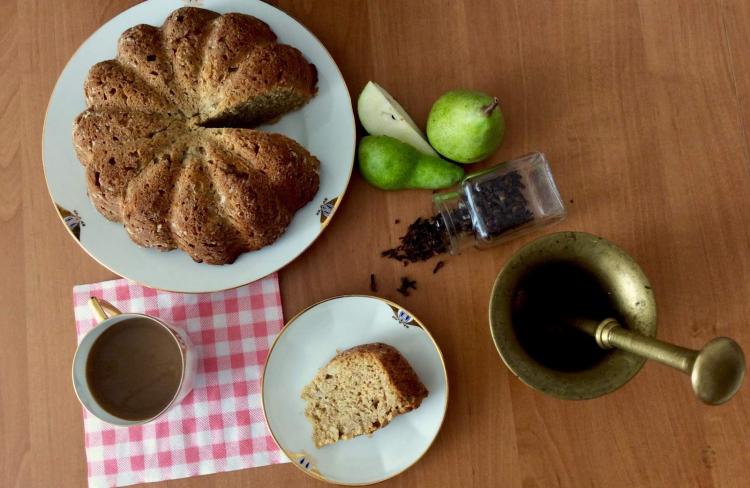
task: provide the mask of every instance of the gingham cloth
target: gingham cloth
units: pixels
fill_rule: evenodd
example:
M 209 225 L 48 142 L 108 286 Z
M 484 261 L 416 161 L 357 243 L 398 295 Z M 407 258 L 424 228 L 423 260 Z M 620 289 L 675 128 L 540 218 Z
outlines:
M 97 322 L 86 304 L 90 296 L 102 298 L 123 311 L 144 313 L 159 318 L 173 326 L 186 329 L 199 354 L 198 369 L 193 390 L 164 416 L 149 424 L 131 427 L 114 427 L 99 420 L 84 409 L 84 425 L 89 487 L 119 486 L 173 479 L 253 467 L 288 461 L 268 431 L 262 413 L 260 386 L 260 376 L 271 342 L 284 324 L 277 276 L 273 274 L 254 283 L 229 291 L 204 294 L 177 294 L 145 288 L 122 279 L 74 287 L 74 302 L 78 342 Z

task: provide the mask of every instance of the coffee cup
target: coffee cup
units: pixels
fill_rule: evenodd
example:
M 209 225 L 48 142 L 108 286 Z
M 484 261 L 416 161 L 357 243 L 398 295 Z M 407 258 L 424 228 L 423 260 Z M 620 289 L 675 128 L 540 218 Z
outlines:
M 192 388 L 197 368 L 197 354 L 187 334 L 182 330 L 171 327 L 159 319 L 138 313 L 122 313 L 109 303 L 93 297 L 88 302 L 99 323 L 83 337 L 75 353 L 72 370 L 73 385 L 79 401 L 91 414 L 103 421 L 116 426 L 124 426 L 145 424 L 161 416 L 182 400 Z

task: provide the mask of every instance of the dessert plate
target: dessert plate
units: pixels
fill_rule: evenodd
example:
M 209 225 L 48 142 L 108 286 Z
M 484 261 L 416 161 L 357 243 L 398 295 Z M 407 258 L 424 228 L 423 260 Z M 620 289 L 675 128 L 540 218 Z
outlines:
M 43 155 L 45 174 L 50 195 L 63 222 L 85 251 L 101 264 L 119 275 L 149 287 L 178 292 L 207 292 L 232 288 L 254 281 L 283 267 L 302 253 L 322 232 L 340 204 L 349 181 L 353 165 L 356 129 L 349 92 L 337 65 L 319 40 L 303 26 L 285 13 L 259 0 L 205 0 L 201 2 L 185 2 L 178 0 L 150 0 L 132 7 L 103 25 L 78 49 L 60 75 L 49 102 L 44 126 Z M 233 264 L 220 266 L 196 263 L 184 252 L 177 250 L 165 252 L 140 247 L 131 241 L 122 225 L 108 221 L 95 210 L 87 195 L 84 169 L 76 157 L 72 141 L 73 119 L 86 108 L 83 90 L 83 83 L 90 67 L 100 61 L 115 57 L 118 38 L 128 28 L 143 23 L 160 26 L 171 11 L 187 5 L 194 5 L 221 13 L 238 12 L 252 15 L 266 22 L 278 36 L 279 41 L 298 48 L 318 70 L 318 94 L 302 109 L 288 114 L 272 125 L 261 126 L 260 130 L 282 133 L 298 141 L 320 160 L 320 188 L 313 200 L 298 212 L 284 235 L 273 244 L 257 251 L 243 254 Z
M 442 424 L 446 411 L 448 395 L 447 374 L 440 349 L 422 323 L 409 312 L 392 302 L 371 296 L 342 296 L 315 304 L 291 319 L 278 335 L 269 352 L 262 381 L 262 403 L 268 426 L 275 440 L 294 465 L 308 474 L 323 481 L 348 485 L 358 485 L 376 483 L 397 475 L 417 462 L 431 446 Z M 337 352 L 357 345 L 380 341 L 395 347 L 410 363 L 429 392 L 419 408 L 395 418 L 388 425 L 369 436 L 361 436 L 319 448 L 315 447 L 312 437 L 312 426 L 304 415 L 305 403 L 300 396 L 302 389 Z

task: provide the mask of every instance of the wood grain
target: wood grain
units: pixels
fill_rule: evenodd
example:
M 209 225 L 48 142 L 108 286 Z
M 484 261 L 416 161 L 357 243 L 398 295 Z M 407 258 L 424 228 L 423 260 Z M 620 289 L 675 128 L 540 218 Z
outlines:
M 553 230 L 585 230 L 613 240 L 637 258 L 654 285 L 660 314 L 659 337 L 696 348 L 715 335 L 731 335 L 750 352 L 750 245 L 750 140 L 750 3 L 744 0 L 582 1 L 345 1 L 281 0 L 275 3 L 310 28 L 332 52 L 354 97 L 369 78 L 379 81 L 422 123 L 433 101 L 445 90 L 461 86 L 480 89 L 499 96 L 508 124 L 506 142 L 491 160 L 495 162 L 533 150 L 545 151 L 569 208 L 569 218 Z M 290 316 L 317 300 L 339 294 L 368 292 L 370 272 L 377 275 L 382 296 L 402 302 L 429 326 L 445 355 L 452 387 L 448 415 L 437 441 L 418 465 L 382 486 L 520 486 L 525 487 L 746 486 L 750 469 L 745 459 L 750 448 L 749 394 L 746 387 L 726 406 L 705 408 L 693 399 L 685 377 L 650 363 L 631 383 L 609 397 L 583 402 L 563 402 L 542 396 L 521 384 L 504 368 L 491 342 L 486 319 L 489 291 L 497 271 L 513 252 L 540 233 L 489 251 L 472 251 L 447 259 L 445 269 L 432 276 L 432 263 L 404 267 L 379 257 L 379 251 L 393 245 L 409 221 L 430 211 L 430 194 L 418 191 L 386 193 L 371 188 L 355 174 L 344 204 L 322 238 L 281 273 L 285 315 Z M 78 248 L 60 224 L 47 194 L 40 158 L 41 131 L 48 97 L 62 68 L 78 46 L 105 21 L 133 4 L 133 0 L 87 1 L 8 0 L 0 3 L 0 204 L 0 487 L 84 486 L 86 482 L 81 415 L 68 376 L 75 345 L 71 286 L 113 277 Z M 178 481 L 163 486 L 320 486 L 287 464 Z M 418 291 L 406 299 L 396 293 L 399 278 L 405 274 L 418 280 Z

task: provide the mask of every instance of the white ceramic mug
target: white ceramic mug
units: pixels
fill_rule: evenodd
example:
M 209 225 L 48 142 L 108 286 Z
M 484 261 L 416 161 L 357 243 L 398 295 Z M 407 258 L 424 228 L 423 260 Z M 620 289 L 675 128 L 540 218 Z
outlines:
M 109 303 L 91 297 L 89 304 L 99 321 L 97 325 L 83 337 L 76 351 L 73 363 L 72 372 L 73 385 L 77 396 L 82 405 L 92 414 L 103 421 L 116 426 L 124 426 L 145 424 L 158 418 L 177 404 L 191 391 L 196 373 L 197 367 L 197 356 L 196 351 L 189 338 L 184 331 L 170 327 L 160 320 L 143 314 L 131 313 L 122 313 Z M 141 320 L 145 318 L 155 326 L 162 327 L 166 329 L 174 339 L 176 344 L 179 348 L 181 357 L 181 377 L 180 384 L 170 402 L 157 414 L 150 418 L 134 420 L 124 419 L 112 414 L 99 405 L 91 392 L 86 373 L 87 363 L 92 347 L 98 338 L 107 330 L 116 324 L 135 319 Z

